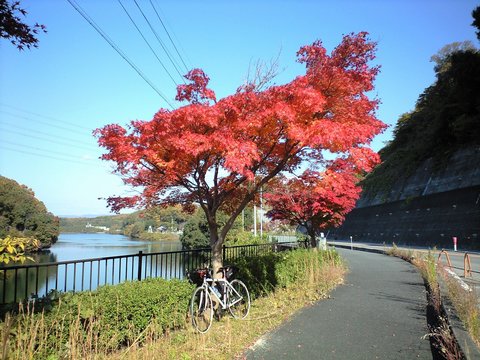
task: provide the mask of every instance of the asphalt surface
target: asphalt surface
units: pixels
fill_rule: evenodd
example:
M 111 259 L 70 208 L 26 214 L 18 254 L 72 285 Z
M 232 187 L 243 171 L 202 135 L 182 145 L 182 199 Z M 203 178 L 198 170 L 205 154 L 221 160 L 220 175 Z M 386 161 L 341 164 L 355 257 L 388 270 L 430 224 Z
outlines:
M 465 277 L 464 267 L 465 263 L 464 260 L 466 252 L 460 249 L 456 252 L 451 249 L 446 249 L 450 259 L 453 271 L 468 285 L 480 295 L 480 253 L 468 251 L 471 267 L 471 272 L 470 276 Z M 352 247 L 369 251 L 383 252 L 391 248 L 391 246 L 387 245 L 368 243 L 359 243 L 355 242 L 352 244 L 346 241 L 328 241 L 329 245 L 339 247 L 348 248 Z M 419 251 L 420 252 L 426 252 L 431 251 L 436 259 L 439 257 L 441 250 L 437 249 L 432 250 L 427 248 L 415 247 L 399 246 L 399 249 Z M 439 261 L 446 267 L 448 264 L 446 255 L 442 254 Z
M 372 253 L 338 249 L 340 253 L 347 261 L 349 269 L 345 284 L 333 291 L 330 299 L 321 301 L 300 311 L 290 320 L 257 341 L 255 345 L 244 354 L 247 359 L 350 359 L 432 359 L 429 341 L 423 336 L 427 334 L 426 315 L 426 301 L 425 290 L 422 278 L 412 265 L 398 258 Z

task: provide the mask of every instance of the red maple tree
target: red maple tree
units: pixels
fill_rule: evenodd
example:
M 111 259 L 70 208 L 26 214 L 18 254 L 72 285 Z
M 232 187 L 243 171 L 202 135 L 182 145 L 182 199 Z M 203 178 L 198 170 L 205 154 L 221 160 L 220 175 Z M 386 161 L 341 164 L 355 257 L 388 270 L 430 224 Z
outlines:
M 305 170 L 301 176 L 288 179 L 284 177 L 273 183 L 265 197 L 268 206 L 272 208 L 266 215 L 274 220 L 288 221 L 291 225 L 298 225 L 305 228 L 310 239 L 310 246 L 316 248 L 316 236 L 320 230 L 338 226 L 345 220 L 345 215 L 353 209 L 361 191 L 358 182 L 362 176 L 380 162 L 379 155 L 366 148 L 355 148 L 349 153 L 339 157 L 335 160 L 328 163 L 324 171 Z
M 188 211 L 197 203 L 205 212 L 209 228 L 212 251 L 212 265 L 216 271 L 222 264 L 222 246 L 227 233 L 237 217 L 263 186 L 283 172 L 295 170 L 306 161 L 315 162 L 322 161 L 324 149 L 334 153 L 344 153 L 368 143 L 386 126 L 374 116 L 378 105 L 378 99 L 369 99 L 366 94 L 373 89 L 373 82 L 379 68 L 368 64 L 374 57 L 376 44 L 368 39 L 367 33 L 345 35 L 342 41 L 329 56 L 319 40 L 297 52 L 298 61 L 306 65 L 306 73 L 283 85 L 270 87 L 262 91 L 254 84 L 248 84 L 239 88 L 236 93 L 217 101 L 214 92 L 208 88 L 209 78 L 199 69 L 192 70 L 185 76 L 191 83 L 178 86 L 177 100 L 190 102 L 186 105 L 172 111 L 160 109 L 150 121 L 132 121 L 128 129 L 116 124 L 108 125 L 95 131 L 99 144 L 108 150 L 101 158 L 115 162 L 115 171 L 122 176 L 125 183 L 142 190 L 139 195 L 128 197 L 111 197 L 107 201 L 114 212 L 126 207 L 180 204 Z M 217 221 L 218 210 L 226 211 L 230 217 L 221 228 Z

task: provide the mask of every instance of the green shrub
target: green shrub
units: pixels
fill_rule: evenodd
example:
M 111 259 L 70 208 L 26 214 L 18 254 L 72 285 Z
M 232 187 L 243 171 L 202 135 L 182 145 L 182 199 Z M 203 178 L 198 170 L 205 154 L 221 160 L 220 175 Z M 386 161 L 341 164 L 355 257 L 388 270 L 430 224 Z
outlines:
M 36 358 L 45 358 L 53 354 L 63 356 L 72 351 L 72 343 L 87 344 L 96 349 L 111 351 L 136 342 L 141 343 L 146 336 L 153 338 L 159 336 L 173 329 L 184 327 L 190 298 L 194 287 L 184 280 L 166 280 L 158 278 L 124 283 L 113 286 L 104 286 L 92 292 L 72 293 L 61 294 L 57 304 L 47 313 L 39 313 L 34 315 L 26 314 L 20 314 L 16 317 L 16 321 L 43 323 L 45 330 L 45 337 L 40 334 L 35 334 L 38 338 Z
M 266 253 L 268 254 L 253 256 L 247 256 L 240 258 L 235 261 L 235 265 L 240 269 L 236 277 L 242 280 L 247 286 L 251 295 L 253 298 L 265 295 L 273 291 L 277 285 L 276 272 L 275 270 L 276 264 L 280 262 L 283 254 L 277 253 Z
M 267 294 L 273 291 L 278 287 L 288 287 L 295 284 L 301 284 L 313 277 L 317 276 L 317 273 L 324 263 L 334 264 L 337 265 L 341 264 L 341 258 L 335 250 L 317 251 L 313 251 L 310 249 L 298 249 L 298 250 L 279 253 L 268 253 L 263 255 L 243 257 L 235 262 L 239 269 L 238 278 L 245 282 L 253 298 Z

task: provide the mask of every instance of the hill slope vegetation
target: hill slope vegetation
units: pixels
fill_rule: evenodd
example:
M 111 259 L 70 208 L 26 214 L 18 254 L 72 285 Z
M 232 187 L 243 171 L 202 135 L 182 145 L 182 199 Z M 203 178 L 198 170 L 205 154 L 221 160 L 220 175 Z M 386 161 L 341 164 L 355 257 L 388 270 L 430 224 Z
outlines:
M 44 204 L 36 198 L 34 192 L 26 186 L 22 185 L 11 179 L 0 176 L 0 239 L 9 235 L 15 237 L 32 237 L 40 241 L 42 248 L 47 248 L 57 241 L 59 233 L 59 220 L 47 210 Z

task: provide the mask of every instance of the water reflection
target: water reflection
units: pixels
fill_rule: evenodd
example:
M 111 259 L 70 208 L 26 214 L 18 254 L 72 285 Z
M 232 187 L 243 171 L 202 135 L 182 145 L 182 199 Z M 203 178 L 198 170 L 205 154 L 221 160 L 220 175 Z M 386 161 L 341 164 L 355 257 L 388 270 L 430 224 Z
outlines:
M 73 291 L 91 290 L 106 284 L 117 284 L 123 281 L 149 277 L 183 278 L 185 268 L 193 264 L 192 260 L 187 258 L 183 253 L 172 253 L 164 255 L 145 255 L 149 253 L 166 252 L 174 252 L 182 249 L 179 241 L 137 241 L 121 235 L 97 234 L 61 234 L 58 242 L 49 251 L 34 255 L 35 263 L 27 269 L 12 269 L 7 266 L 0 270 L 0 301 L 5 304 L 35 295 L 42 296 L 52 289 L 63 291 Z M 75 263 L 66 264 L 46 265 L 52 262 L 74 261 L 79 260 Z M 139 251 L 145 253 L 142 258 L 139 270 Z M 79 261 L 87 258 L 98 258 L 93 261 Z M 103 259 L 112 256 L 122 256 L 114 259 Z

